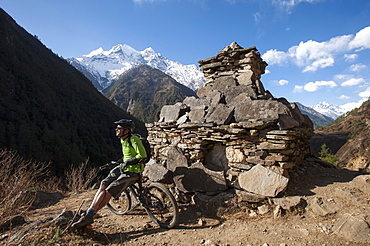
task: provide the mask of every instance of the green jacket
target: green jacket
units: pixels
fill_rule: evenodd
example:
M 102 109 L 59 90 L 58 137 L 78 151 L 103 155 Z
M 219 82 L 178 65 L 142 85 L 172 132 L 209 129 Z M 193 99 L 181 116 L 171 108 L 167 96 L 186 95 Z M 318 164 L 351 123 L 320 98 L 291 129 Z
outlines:
M 126 161 L 134 157 L 138 159 L 144 158 L 148 156 L 143 145 L 139 137 L 135 135 L 132 135 L 123 140 L 121 139 L 122 148 L 123 156 L 123 160 Z M 137 164 L 131 165 L 127 166 L 127 168 L 123 171 L 127 171 L 139 173 L 143 171 L 144 167 L 144 164 L 139 163 Z M 128 142 L 129 138 L 131 142 L 131 146 Z

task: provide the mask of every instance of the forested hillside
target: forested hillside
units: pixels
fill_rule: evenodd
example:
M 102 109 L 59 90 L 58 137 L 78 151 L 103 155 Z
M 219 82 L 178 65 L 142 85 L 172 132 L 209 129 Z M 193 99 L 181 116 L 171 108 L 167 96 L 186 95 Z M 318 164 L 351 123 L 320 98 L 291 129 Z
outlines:
M 195 92 L 174 80 L 174 79 L 157 69 L 152 68 L 146 65 L 140 65 L 123 74 L 113 85 L 106 89 L 105 96 L 118 106 L 125 110 L 144 122 L 153 122 L 158 120 L 156 116 L 163 105 L 170 104 L 174 104 L 183 100 L 187 96 L 195 96 Z
M 340 117 L 326 127 L 318 130 L 315 132 L 316 134 L 312 141 L 317 151 L 322 144 L 326 144 L 334 155 L 335 153 L 338 158 L 337 166 L 343 168 L 348 168 L 356 170 L 369 168 L 370 156 L 370 100 L 368 100 L 359 107 Z
M 35 37 L 22 28 L 6 13 L 0 8 L 0 127 L 0 148 L 15 150 L 23 157 L 39 161 L 53 162 L 53 168 L 54 172 L 60 172 L 67 166 L 71 164 L 79 164 L 89 158 L 91 165 L 98 165 L 120 156 L 120 148 L 118 139 L 114 135 L 114 121 L 123 117 L 134 119 L 138 126 L 138 131 L 145 136 L 146 132 L 144 124 L 112 103 L 96 90 L 89 80 L 81 73 L 47 48 Z

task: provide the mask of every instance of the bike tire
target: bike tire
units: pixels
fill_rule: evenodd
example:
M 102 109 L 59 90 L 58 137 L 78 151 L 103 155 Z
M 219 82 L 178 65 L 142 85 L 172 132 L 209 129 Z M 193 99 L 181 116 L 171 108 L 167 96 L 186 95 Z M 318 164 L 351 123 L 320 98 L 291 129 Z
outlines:
M 178 206 L 176 201 L 174 197 L 167 187 L 159 183 L 152 183 L 145 187 L 144 194 L 145 201 L 144 207 L 147 213 L 153 222 L 159 226 L 163 228 L 170 229 L 175 227 L 178 223 L 179 215 Z
M 109 210 L 115 214 L 119 215 L 123 215 L 127 213 L 131 208 L 132 203 L 130 193 L 128 189 L 127 189 L 123 191 L 117 199 L 116 198 L 112 198 L 107 205 L 106 205 Z

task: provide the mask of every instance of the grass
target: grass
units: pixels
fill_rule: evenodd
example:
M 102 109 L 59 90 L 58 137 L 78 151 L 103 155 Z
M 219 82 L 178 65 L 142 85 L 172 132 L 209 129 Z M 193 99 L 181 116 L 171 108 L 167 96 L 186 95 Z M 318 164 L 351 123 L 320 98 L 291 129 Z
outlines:
M 24 195 L 29 190 L 41 190 L 47 192 L 59 192 L 63 194 L 70 192 L 80 192 L 87 189 L 97 174 L 97 168 L 88 168 L 88 161 L 76 166 L 72 166 L 67 169 L 62 177 L 51 176 L 49 170 L 51 163 L 36 162 L 30 160 L 26 160 L 17 154 L 17 152 L 5 149 L 0 149 L 0 226 L 11 218 L 16 215 L 26 215 L 32 205 L 34 198 Z

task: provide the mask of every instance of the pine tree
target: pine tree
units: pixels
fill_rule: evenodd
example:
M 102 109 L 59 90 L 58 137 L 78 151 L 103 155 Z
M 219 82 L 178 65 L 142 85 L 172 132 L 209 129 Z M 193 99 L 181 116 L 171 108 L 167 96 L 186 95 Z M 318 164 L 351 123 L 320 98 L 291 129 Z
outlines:
M 319 153 L 319 158 L 322 160 L 333 164 L 336 165 L 338 161 L 338 157 L 334 154 L 333 155 L 329 147 L 325 144 L 323 144 Z

